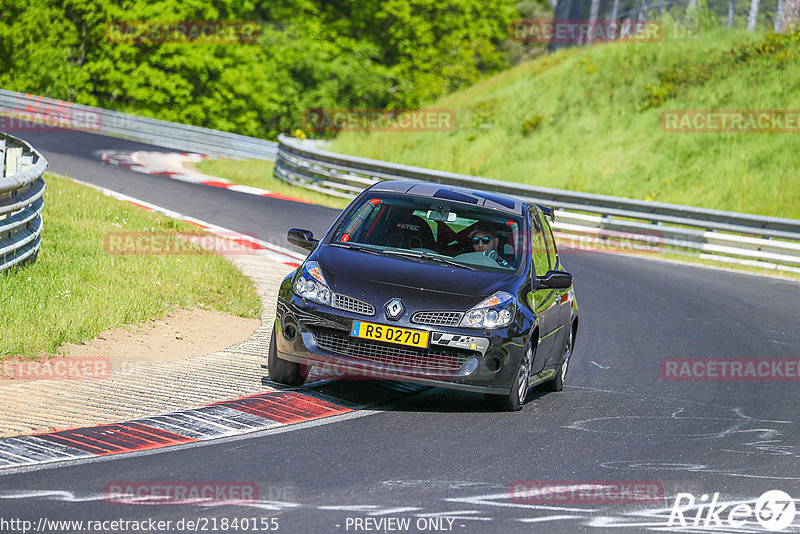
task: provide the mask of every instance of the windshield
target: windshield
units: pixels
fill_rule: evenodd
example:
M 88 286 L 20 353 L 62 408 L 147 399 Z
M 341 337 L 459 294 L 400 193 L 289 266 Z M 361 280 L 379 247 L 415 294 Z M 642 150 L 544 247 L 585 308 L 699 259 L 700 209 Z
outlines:
M 430 198 L 392 195 L 373 195 L 365 198 L 336 229 L 330 244 L 419 261 L 439 262 L 446 266 L 496 272 L 516 271 L 528 255 L 528 244 L 522 226 L 522 218 L 493 210 Z

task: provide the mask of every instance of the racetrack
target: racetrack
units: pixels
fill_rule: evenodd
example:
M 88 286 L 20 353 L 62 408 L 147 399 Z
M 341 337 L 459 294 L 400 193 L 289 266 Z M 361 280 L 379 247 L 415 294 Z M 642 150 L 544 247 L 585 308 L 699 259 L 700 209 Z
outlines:
M 521 413 L 487 412 L 480 396 L 428 388 L 355 413 L 229 439 L 23 471 L 0 471 L 0 517 L 38 521 L 42 518 L 84 520 L 213 518 L 277 517 L 281 532 L 357 532 L 383 518 L 410 519 L 409 531 L 504 532 L 573 532 L 627 527 L 632 531 L 678 529 L 667 524 L 676 494 L 691 493 L 696 499 L 719 492 L 718 504 L 731 503 L 719 517 L 725 525 L 732 504 L 753 503 L 767 490 L 783 490 L 800 503 L 800 420 L 797 415 L 798 381 L 665 381 L 658 368 L 663 358 L 800 358 L 800 285 L 794 282 L 612 254 L 563 252 L 562 261 L 573 274 L 581 322 L 565 391 L 546 395 L 533 390 Z M 31 132 L 21 135 L 44 154 L 53 170 L 283 246 L 288 227 L 310 228 L 319 238 L 337 214 L 336 210 L 187 183 L 102 165 L 93 152 L 106 149 L 152 149 L 147 145 L 83 132 Z M 222 506 L 113 504 L 104 501 L 104 488 L 114 481 L 217 481 L 256 483 L 261 491 L 255 503 Z M 515 481 L 652 481 L 663 487 L 664 499 L 657 503 L 592 503 L 553 499 L 543 504 L 509 499 L 509 485 Z M 715 527 L 714 532 L 767 531 L 752 515 L 743 527 Z M 312 386 L 337 390 L 360 387 L 355 383 Z M 800 531 L 799 517 L 784 531 Z M 685 514 L 691 525 L 697 508 Z

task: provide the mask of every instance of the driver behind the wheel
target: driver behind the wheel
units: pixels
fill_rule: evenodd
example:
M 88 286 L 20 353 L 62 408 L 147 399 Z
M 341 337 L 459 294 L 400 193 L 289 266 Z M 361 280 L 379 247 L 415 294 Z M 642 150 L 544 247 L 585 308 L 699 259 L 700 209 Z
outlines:
M 487 225 L 479 225 L 469 233 L 469 239 L 475 252 L 479 252 L 493 259 L 501 266 L 508 266 L 508 264 L 499 254 L 496 250 L 499 240 L 496 230 Z

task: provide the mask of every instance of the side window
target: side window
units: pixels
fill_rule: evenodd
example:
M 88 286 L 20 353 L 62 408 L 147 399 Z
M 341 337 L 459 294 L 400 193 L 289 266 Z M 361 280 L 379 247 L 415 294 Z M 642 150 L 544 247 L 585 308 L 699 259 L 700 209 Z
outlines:
M 541 219 L 541 223 L 544 229 L 545 240 L 547 247 L 550 269 L 556 269 L 558 264 L 557 257 L 557 250 L 551 228 L 547 220 L 542 213 L 537 214 Z
M 538 215 L 538 210 L 531 216 L 533 224 L 531 225 L 532 231 L 532 249 L 534 268 L 536 276 L 543 276 L 549 271 L 549 264 L 544 234 Z

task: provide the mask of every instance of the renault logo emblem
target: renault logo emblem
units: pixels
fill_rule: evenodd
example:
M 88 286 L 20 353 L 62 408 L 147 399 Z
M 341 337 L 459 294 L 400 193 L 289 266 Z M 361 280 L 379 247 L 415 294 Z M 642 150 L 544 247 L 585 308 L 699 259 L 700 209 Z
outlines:
M 402 316 L 405 310 L 402 301 L 399 299 L 395 298 L 386 303 L 385 308 L 386 315 L 388 319 L 397 320 L 401 316 Z

